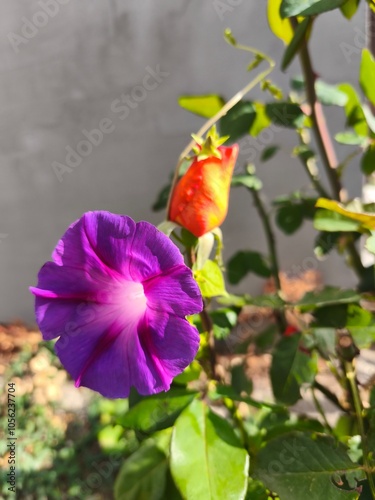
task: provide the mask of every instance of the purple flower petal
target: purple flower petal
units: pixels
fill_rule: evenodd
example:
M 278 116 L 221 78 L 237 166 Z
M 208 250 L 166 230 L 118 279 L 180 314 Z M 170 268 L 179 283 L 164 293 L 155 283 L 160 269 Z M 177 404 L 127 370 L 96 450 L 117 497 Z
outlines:
M 144 282 L 144 287 L 148 302 L 148 307 L 156 311 L 166 312 L 182 316 L 194 314 L 196 311 L 198 301 L 202 301 L 200 291 L 198 285 L 192 278 L 191 270 L 184 265 L 180 265 L 167 272 L 166 274 L 151 279 Z M 203 306 L 202 302 L 201 310 Z
M 202 300 L 198 287 L 177 248 L 167 237 L 147 222 L 136 223 L 128 217 L 102 212 L 90 212 L 85 214 L 68 229 L 59 242 L 53 254 L 53 261 L 44 265 L 38 276 L 38 286 L 30 289 L 36 297 L 36 319 L 45 339 L 59 338 L 56 344 L 56 351 L 61 361 L 78 385 L 83 385 L 93 389 L 108 397 L 127 397 L 132 385 L 142 394 L 150 394 L 169 389 L 172 379 L 186 367 L 194 358 L 199 345 L 199 333 L 185 320 L 185 315 L 199 312 L 202 308 Z

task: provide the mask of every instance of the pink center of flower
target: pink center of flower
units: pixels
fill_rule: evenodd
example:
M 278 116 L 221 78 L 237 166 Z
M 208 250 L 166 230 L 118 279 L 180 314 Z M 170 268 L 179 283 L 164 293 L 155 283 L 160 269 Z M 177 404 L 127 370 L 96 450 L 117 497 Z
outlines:
M 121 310 L 120 315 L 124 318 L 125 324 L 132 323 L 139 320 L 142 317 L 146 310 L 147 304 L 147 300 L 142 283 L 128 281 L 124 281 L 120 287 L 118 293 L 116 302 L 118 306 L 120 306 Z
M 147 306 L 147 300 L 142 283 L 128 281 L 124 281 L 116 287 L 114 291 L 108 292 L 104 291 L 100 295 L 103 302 L 106 303 L 107 313 L 117 320 L 105 333 L 99 340 L 84 366 L 75 382 L 76 387 L 80 387 L 82 378 L 89 366 L 93 364 L 105 350 L 107 350 L 119 335 L 125 335 L 124 341 L 127 335 L 136 334 L 138 323 L 145 313 Z

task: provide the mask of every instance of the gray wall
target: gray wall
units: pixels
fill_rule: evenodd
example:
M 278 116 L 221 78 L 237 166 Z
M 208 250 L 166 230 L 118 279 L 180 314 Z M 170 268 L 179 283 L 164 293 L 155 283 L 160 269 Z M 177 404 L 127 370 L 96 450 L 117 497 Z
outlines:
M 166 180 L 189 136 L 201 123 L 200 119 L 180 109 L 176 101 L 179 94 L 217 92 L 229 97 L 248 81 L 246 70 L 248 54 L 236 51 L 223 41 L 222 32 L 229 25 L 239 40 L 264 50 L 277 60 L 282 56 L 283 46 L 267 29 L 264 2 L 233 0 L 163 0 L 58 0 L 3 0 L 0 9 L 0 128 L 0 322 L 18 318 L 33 322 L 33 300 L 26 287 L 35 283 L 37 270 L 48 259 L 55 244 L 68 225 L 86 210 L 104 209 L 159 223 L 164 214 L 153 214 L 150 209 L 157 190 Z M 328 14 L 318 21 L 313 38 L 314 62 L 318 71 L 329 81 L 356 81 L 360 48 L 364 42 L 364 14 L 360 11 L 350 25 L 339 13 Z M 229 213 L 224 229 L 227 257 L 237 248 L 264 249 L 264 241 L 259 222 L 246 192 L 237 189 L 233 194 Z M 293 133 L 279 130 L 272 134 L 272 142 L 284 145 L 275 159 L 258 168 L 269 197 L 289 192 L 307 181 L 297 161 L 289 157 L 295 140 Z M 52 167 L 56 161 L 66 165 L 67 146 L 75 149 L 85 137 L 83 131 L 97 128 L 104 118 L 111 120 L 111 130 L 83 161 L 59 180 Z M 297 238 L 289 239 L 279 235 L 283 268 L 318 266 L 312 257 L 313 231 L 305 226 Z M 334 257 L 320 267 L 329 281 L 349 284 L 353 278 Z M 351 194 L 360 194 L 360 179 L 357 165 L 352 165 L 347 176 Z M 329 123 L 332 130 L 338 131 L 343 123 L 341 110 L 329 108 Z M 242 290 L 259 291 L 262 284 L 254 277 L 242 284 Z M 122 94 L 132 94 L 129 112 L 117 106 Z M 145 76 L 158 68 L 164 73 L 152 90 L 154 80 Z M 276 71 L 273 78 L 285 88 L 289 76 Z M 227 5 L 225 12 L 219 15 L 217 5 Z M 50 5 L 49 14 L 41 14 L 46 3 Z M 295 63 L 288 74 L 300 71 Z M 260 150 L 266 146 L 259 140 L 255 146 Z M 241 163 L 247 159 L 248 153 L 241 156 Z M 258 89 L 252 96 L 261 96 Z

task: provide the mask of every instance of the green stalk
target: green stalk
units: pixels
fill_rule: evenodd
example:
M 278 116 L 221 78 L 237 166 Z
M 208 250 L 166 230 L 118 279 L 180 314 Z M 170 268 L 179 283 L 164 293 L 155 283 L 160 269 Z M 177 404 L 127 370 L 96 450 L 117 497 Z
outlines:
M 249 189 L 253 196 L 254 204 L 262 222 L 266 238 L 270 258 L 271 264 L 271 273 L 273 277 L 277 291 L 280 295 L 281 291 L 280 272 L 279 263 L 276 246 L 276 241 L 269 217 L 258 191 L 254 189 Z M 276 319 L 281 334 L 285 331 L 287 324 L 285 317 L 284 311 L 276 310 L 275 309 Z
M 358 427 L 361 437 L 361 441 L 363 453 L 363 459 L 365 471 L 373 499 L 375 500 L 375 486 L 372 474 L 373 469 L 370 462 L 369 453 L 363 419 L 363 408 L 357 384 L 354 367 L 352 362 L 344 361 L 346 379 L 348 380 L 354 406 Z

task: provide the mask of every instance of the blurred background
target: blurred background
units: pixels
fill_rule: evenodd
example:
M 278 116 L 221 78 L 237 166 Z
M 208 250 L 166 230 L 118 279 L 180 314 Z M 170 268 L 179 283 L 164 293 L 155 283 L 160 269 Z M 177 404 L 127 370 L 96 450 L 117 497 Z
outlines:
M 242 0 L 166 0 L 162 2 L 129 0 L 8 0 L 1 5 L 0 26 L 0 96 L 1 104 L 0 127 L 0 321 L 22 320 L 33 324 L 33 299 L 27 287 L 35 284 L 37 271 L 50 256 L 57 241 L 70 223 L 89 210 L 105 210 L 127 214 L 137 220 L 145 219 L 157 224 L 164 218 L 164 214 L 150 211 L 158 190 L 166 183 L 180 152 L 203 121 L 178 107 L 177 99 L 182 94 L 219 93 L 228 99 L 251 78 L 246 71 L 250 55 L 238 52 L 223 40 L 223 30 L 229 26 L 239 42 L 257 47 L 279 62 L 284 48 L 282 42 L 271 35 L 266 26 L 265 2 Z M 364 9 L 358 12 L 350 25 L 338 11 L 321 16 L 315 26 L 311 45 L 315 68 L 328 83 L 347 81 L 357 86 L 359 55 L 365 43 Z M 290 157 L 295 141 L 294 132 L 276 127 L 271 133 L 255 140 L 248 138 L 243 146 L 237 169 L 241 169 L 247 159 L 255 162 L 269 198 L 290 192 L 308 183 L 299 161 Z M 353 278 L 335 256 L 319 264 L 312 252 L 314 230 L 306 225 L 296 236 L 288 238 L 278 232 L 283 271 L 320 269 L 326 282 L 350 286 Z M 266 250 L 261 227 L 247 192 L 239 189 L 232 192 L 229 214 L 224 226 L 226 258 L 239 249 Z M 361 187 L 355 161 L 345 174 L 350 196 L 360 195 Z M 342 108 L 327 108 L 328 127 L 335 133 L 342 122 Z M 291 76 L 300 73 L 298 63 L 294 63 L 285 75 L 275 70 L 272 77 L 285 90 Z M 281 144 L 281 151 L 267 163 L 258 165 L 261 152 L 268 144 Z M 263 285 L 257 278 L 251 277 L 241 283 L 241 291 L 258 292 Z M 256 90 L 252 96 L 261 98 L 261 90 Z

